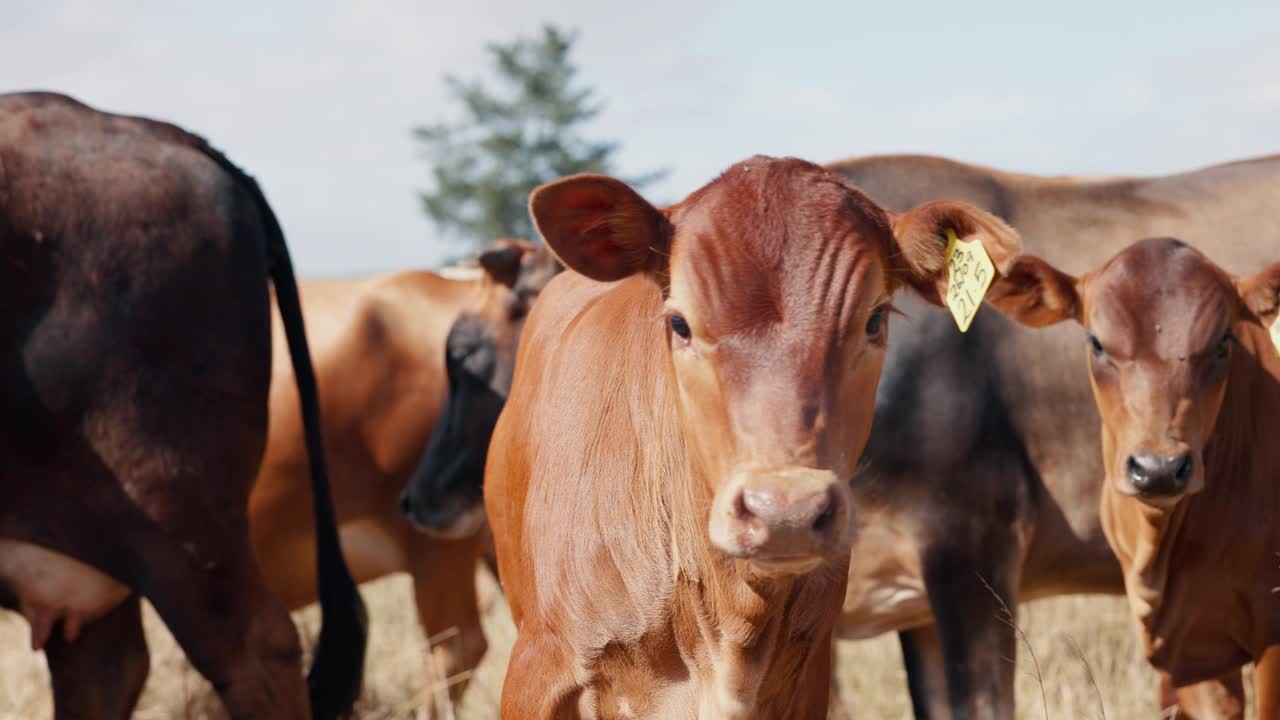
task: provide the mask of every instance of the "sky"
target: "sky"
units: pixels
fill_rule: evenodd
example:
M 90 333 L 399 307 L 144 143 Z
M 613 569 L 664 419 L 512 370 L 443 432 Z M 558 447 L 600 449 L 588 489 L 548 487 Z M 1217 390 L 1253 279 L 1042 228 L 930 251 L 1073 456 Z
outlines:
M 416 191 L 428 186 L 430 169 L 411 136 L 413 126 L 457 117 L 441 76 L 490 77 L 484 45 L 535 33 L 548 22 L 579 31 L 574 53 L 582 82 L 595 88 L 607 106 L 585 131 L 594 139 L 619 141 L 618 172 L 627 176 L 667 167 L 670 174 L 644 191 L 655 203 L 676 202 L 729 165 L 752 154 L 793 155 L 819 162 L 890 151 L 932 153 L 1015 171 L 1049 174 L 1159 174 L 1280 151 L 1280 2 L 942 2 L 677 1 L 507 0 L 223 0 L 214 4 L 169 0 L 0 0 L 0 92 L 34 89 L 59 90 L 101 109 L 168 120 L 204 135 L 260 181 L 285 229 L 297 267 L 306 276 L 352 275 L 433 266 L 463 247 L 433 226 L 420 210 Z

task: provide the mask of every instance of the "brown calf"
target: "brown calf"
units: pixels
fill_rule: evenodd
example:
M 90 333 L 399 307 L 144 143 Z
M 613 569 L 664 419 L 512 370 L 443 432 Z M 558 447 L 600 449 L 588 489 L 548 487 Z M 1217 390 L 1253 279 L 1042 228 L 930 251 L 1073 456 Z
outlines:
M 256 183 L 202 140 L 166 123 L 100 113 L 63 96 L 35 93 L 0 97 L 0 450 L 0 605 L 21 611 L 31 624 L 34 644 L 47 652 L 57 717 L 127 718 L 143 685 L 149 661 L 141 621 L 139 597 L 150 600 L 196 668 L 213 683 L 232 718 L 303 718 L 309 702 L 299 671 L 300 646 L 288 613 L 263 579 L 249 544 L 247 497 L 266 442 L 271 345 L 267 275 L 274 281 L 297 381 L 311 473 L 306 477 L 318 532 L 299 552 L 313 564 L 325 621 L 310 679 L 312 716 L 333 718 L 350 706 L 359 690 L 364 648 L 363 608 L 340 554 L 321 445 L 315 387 L 291 266 L 280 227 Z
M 1106 482 L 1101 505 L 1102 527 L 1124 570 L 1126 592 L 1150 661 L 1179 689 L 1178 702 L 1195 716 L 1198 698 L 1183 687 L 1224 676 L 1223 685 L 1239 693 L 1238 669 L 1250 660 L 1258 663 L 1256 680 L 1261 717 L 1280 716 L 1280 547 L 1280 445 L 1268 439 L 1280 421 L 1280 350 L 1268 333 L 1280 310 L 1280 262 L 1248 279 L 1235 279 L 1193 248 L 1175 239 L 1149 239 L 1127 248 L 1095 271 L 1075 279 L 1035 257 L 1024 257 L 992 291 L 992 304 L 1026 325 L 1041 326 L 1072 318 L 1084 326 L 1091 384 L 1102 419 L 1102 448 Z M 1235 716 L 1243 705 L 1243 695 L 1237 694 Z
M 428 637 L 441 636 L 431 649 L 436 681 L 473 669 L 486 651 L 473 580 L 478 557 L 489 543 L 481 522 L 452 523 L 426 534 L 416 531 L 400 511 L 399 493 L 421 458 L 446 405 L 446 337 L 459 318 L 484 325 L 495 339 L 494 358 L 509 366 L 528 307 L 549 276 L 539 270 L 551 261 L 549 253 L 523 241 L 500 241 L 480 255 L 474 272 L 405 272 L 365 279 L 304 282 L 300 287 L 324 413 L 324 431 L 342 546 L 357 583 L 401 571 L 412 575 L 419 620 Z M 270 399 L 270 430 L 265 458 L 250 500 L 250 523 L 255 551 L 270 585 L 292 609 L 315 601 L 315 563 L 309 552 L 314 531 L 309 505 L 308 461 L 291 365 L 279 357 L 273 371 Z M 435 475 L 481 474 L 482 464 L 469 466 L 454 464 Z M 455 701 L 467 685 L 460 680 L 449 687 Z M 284 329 L 276 315 L 275 334 L 281 336 Z
M 519 352 L 512 394 L 494 432 L 484 490 L 503 581 L 519 633 L 503 690 L 504 718 L 596 717 L 824 718 L 828 699 L 831 632 L 843 598 L 850 536 L 848 479 L 870 430 L 874 394 L 888 337 L 889 298 L 905 283 L 936 300 L 945 286 L 944 229 L 979 238 L 1000 269 L 1020 250 L 1016 234 L 994 217 L 961 203 L 933 203 L 901 215 L 888 214 L 835 174 L 801 160 L 756 158 L 740 163 L 676 206 L 656 209 L 619 180 L 582 175 L 539 188 L 530 199 L 531 214 L 547 242 L 572 272 L 552 282 L 531 315 Z
M 1086 369 L 1076 354 L 1083 339 L 1078 328 L 1062 325 L 1038 330 L 1025 328 L 995 312 L 979 311 L 968 333 L 957 333 L 951 315 L 908 294 L 894 300 L 905 316 L 896 319 L 877 395 L 876 419 L 852 486 L 859 526 L 838 637 L 857 638 L 899 629 L 913 703 L 920 718 L 1013 718 L 1016 640 L 1002 610 L 1034 597 L 1081 592 L 1124 593 L 1122 572 L 1107 542 L 1098 514 L 1103 482 L 1099 425 Z M 1098 266 L 1139 237 L 1176 236 L 1200 247 L 1233 273 L 1249 272 L 1274 259 L 1280 228 L 1280 156 L 1264 157 L 1153 177 L 1050 177 L 1006 172 L 936 157 L 901 155 L 858 158 L 831 166 L 884 207 L 900 212 L 937 198 L 951 198 L 975 204 L 1017 227 L 1026 251 L 1050 258 L 1067 272 L 1081 273 Z

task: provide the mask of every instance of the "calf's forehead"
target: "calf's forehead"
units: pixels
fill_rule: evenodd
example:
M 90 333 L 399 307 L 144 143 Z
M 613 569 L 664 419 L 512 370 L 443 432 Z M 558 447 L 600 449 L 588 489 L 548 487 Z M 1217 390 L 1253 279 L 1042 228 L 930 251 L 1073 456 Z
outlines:
M 1229 277 L 1197 250 L 1177 240 L 1163 238 L 1143 241 L 1126 249 L 1100 270 L 1088 284 L 1089 325 L 1101 334 L 1120 335 L 1138 349 L 1163 357 L 1184 356 L 1216 340 L 1230 318 L 1234 290 Z
M 799 318 L 809 310 L 832 311 L 850 299 L 850 290 L 865 289 L 877 295 L 883 292 L 883 262 L 890 236 L 888 214 L 843 179 L 818 166 L 794 159 L 777 160 L 753 158 L 732 168 L 669 212 L 675 230 L 671 265 L 673 289 L 685 299 L 699 304 L 707 313 L 706 321 L 721 324 L 726 332 L 742 329 L 739 325 Z M 724 315 L 741 315 L 736 322 Z M 879 272 L 867 272 L 869 263 Z

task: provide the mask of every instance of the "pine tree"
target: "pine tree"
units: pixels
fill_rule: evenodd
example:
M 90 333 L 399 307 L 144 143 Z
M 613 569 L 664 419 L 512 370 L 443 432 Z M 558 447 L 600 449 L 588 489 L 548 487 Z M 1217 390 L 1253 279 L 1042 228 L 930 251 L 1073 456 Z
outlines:
M 577 68 L 569 60 L 576 35 L 548 25 L 537 38 L 522 37 L 509 44 L 490 44 L 487 49 L 495 64 L 499 88 L 496 92 L 480 80 L 464 81 L 450 74 L 444 77 L 452 96 L 461 103 L 463 120 L 455 124 L 439 123 L 415 128 L 414 135 L 423 145 L 427 159 L 432 162 L 433 188 L 419 193 L 423 209 L 443 232 L 479 246 L 499 237 L 534 237 L 526 206 L 529 192 L 540 184 L 577 172 L 611 173 L 618 143 L 588 140 L 579 128 L 598 115 L 603 106 L 593 89 L 576 85 Z M 662 177 L 663 171 L 627 180 L 637 187 Z

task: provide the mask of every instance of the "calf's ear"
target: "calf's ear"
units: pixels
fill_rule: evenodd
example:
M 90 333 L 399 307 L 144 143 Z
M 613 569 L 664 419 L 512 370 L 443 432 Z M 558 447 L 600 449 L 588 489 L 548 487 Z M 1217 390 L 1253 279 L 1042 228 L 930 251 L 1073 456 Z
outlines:
M 1081 300 L 1081 281 L 1036 256 L 1024 255 L 1013 261 L 1007 272 L 994 281 L 985 301 L 1008 317 L 1026 326 L 1038 328 L 1069 320 L 1083 322 L 1083 304 Z
M 994 215 L 965 203 L 954 201 L 933 201 L 904 213 L 891 215 L 892 234 L 896 247 L 891 254 L 890 271 L 894 277 L 909 285 L 928 301 L 941 306 L 947 291 L 948 275 L 946 251 L 948 244 L 947 232 L 952 231 L 960 242 L 979 240 L 998 274 L 1005 274 L 1021 252 L 1021 239 L 1016 231 Z
M 1274 325 L 1280 312 L 1280 261 L 1252 276 L 1235 280 L 1237 291 L 1246 307 L 1266 326 Z
M 664 271 L 671 234 L 670 224 L 664 215 L 623 182 L 610 177 L 598 175 L 577 175 L 546 184 L 534 190 L 529 201 L 530 216 L 549 247 L 564 265 L 590 278 L 603 282 L 614 281 L 642 272 L 659 273 Z

